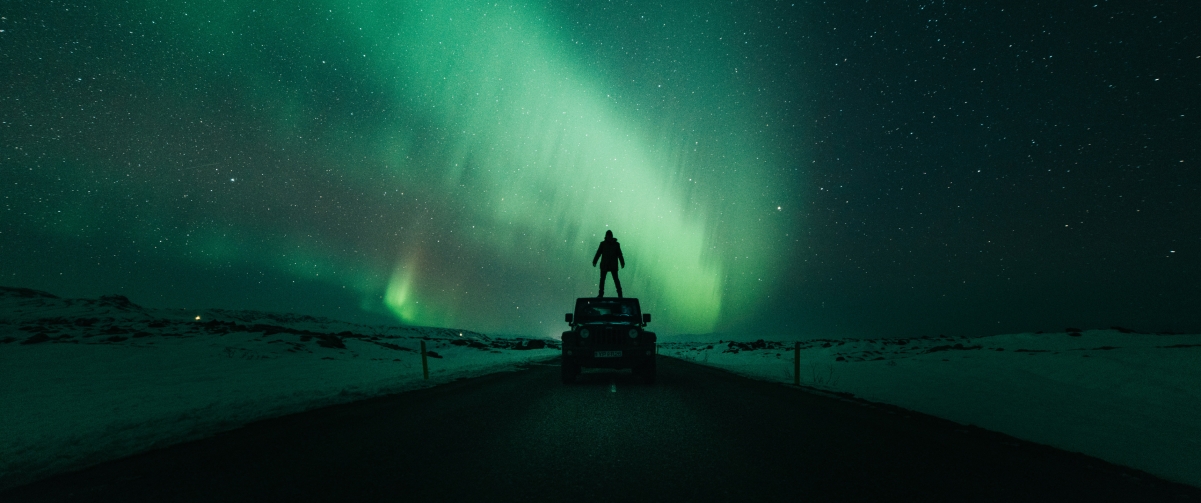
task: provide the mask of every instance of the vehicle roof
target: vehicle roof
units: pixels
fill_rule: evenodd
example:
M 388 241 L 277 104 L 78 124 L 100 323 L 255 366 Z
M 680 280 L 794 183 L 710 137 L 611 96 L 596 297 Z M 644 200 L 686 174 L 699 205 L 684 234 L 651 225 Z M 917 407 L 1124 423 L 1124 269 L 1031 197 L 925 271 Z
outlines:
M 584 298 L 577 298 L 576 303 L 577 309 L 592 303 L 597 302 L 608 304 L 627 304 L 635 306 L 639 306 L 639 302 L 637 298 L 623 297 L 625 298 L 607 297 L 586 297 Z
M 595 308 L 603 306 L 626 306 L 620 311 L 624 311 L 634 318 L 641 319 L 641 309 L 637 298 L 591 297 L 586 298 L 578 298 L 574 309 L 575 315 L 579 321 L 583 322 L 585 318 L 594 319 L 596 314 Z M 607 308 L 601 308 L 606 313 L 609 309 Z

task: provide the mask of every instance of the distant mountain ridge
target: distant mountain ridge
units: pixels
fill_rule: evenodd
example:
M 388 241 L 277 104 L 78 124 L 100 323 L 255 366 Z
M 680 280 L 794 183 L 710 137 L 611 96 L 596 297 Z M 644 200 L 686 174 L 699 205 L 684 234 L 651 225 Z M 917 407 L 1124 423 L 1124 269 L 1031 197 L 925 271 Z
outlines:
M 68 299 L 43 291 L 28 288 L 0 286 L 0 343 L 36 344 L 45 342 L 114 344 L 153 336 L 184 337 L 238 333 L 260 333 L 262 337 L 286 334 L 298 336 L 298 343 L 314 342 L 324 348 L 345 348 L 343 340 L 349 338 L 372 342 L 391 349 L 411 350 L 383 341 L 387 339 L 450 339 L 482 348 L 524 349 L 531 347 L 545 347 L 552 342 L 530 337 L 496 338 L 475 331 L 449 328 L 391 325 L 367 325 L 302 314 L 223 309 L 146 308 L 121 295 L 104 295 L 94 299 Z

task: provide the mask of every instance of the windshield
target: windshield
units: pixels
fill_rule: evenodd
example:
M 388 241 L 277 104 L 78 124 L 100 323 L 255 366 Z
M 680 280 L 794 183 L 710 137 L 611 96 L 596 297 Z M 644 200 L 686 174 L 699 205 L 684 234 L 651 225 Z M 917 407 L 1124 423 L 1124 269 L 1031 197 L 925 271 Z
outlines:
M 578 299 L 576 307 L 576 322 L 580 323 L 604 321 L 638 323 L 642 320 L 637 300 L 613 299 Z

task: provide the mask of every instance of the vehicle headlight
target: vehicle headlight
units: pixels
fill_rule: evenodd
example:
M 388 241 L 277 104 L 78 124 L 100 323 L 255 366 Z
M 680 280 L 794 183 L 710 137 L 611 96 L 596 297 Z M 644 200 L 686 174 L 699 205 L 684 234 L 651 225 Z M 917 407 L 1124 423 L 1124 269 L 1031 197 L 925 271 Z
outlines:
M 588 338 L 590 334 L 588 329 L 581 329 L 579 333 L 579 334 L 582 339 L 586 339 Z
M 631 339 L 636 338 L 638 335 L 638 331 L 635 329 L 631 329 L 628 334 Z

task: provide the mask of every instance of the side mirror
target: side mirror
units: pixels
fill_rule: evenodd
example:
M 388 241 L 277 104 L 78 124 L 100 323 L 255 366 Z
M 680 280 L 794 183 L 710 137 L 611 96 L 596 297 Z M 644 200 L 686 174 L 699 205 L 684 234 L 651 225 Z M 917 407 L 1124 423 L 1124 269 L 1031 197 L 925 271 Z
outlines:
M 651 314 L 647 313 L 642 314 L 643 319 L 643 323 L 650 323 L 651 321 Z
M 573 322 L 573 314 L 571 313 L 566 313 L 565 316 L 565 322 L 569 324 Z

